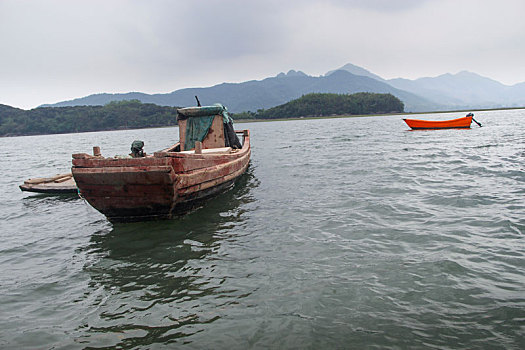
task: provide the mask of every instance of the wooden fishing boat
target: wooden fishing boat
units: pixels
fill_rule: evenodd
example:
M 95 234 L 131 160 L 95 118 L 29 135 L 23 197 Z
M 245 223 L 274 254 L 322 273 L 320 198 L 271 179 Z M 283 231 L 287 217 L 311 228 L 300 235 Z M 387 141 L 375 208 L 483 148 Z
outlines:
M 112 222 L 128 222 L 170 218 L 188 211 L 200 201 L 227 189 L 245 172 L 248 166 L 251 152 L 249 130 L 234 131 L 232 122 L 225 108 L 219 105 L 204 107 L 183 108 L 178 110 L 179 142 L 168 148 L 150 155 L 143 156 L 106 158 L 101 155 L 99 148 L 95 146 L 93 154 L 73 154 L 73 162 L 72 173 L 79 189 L 79 194 Z
M 442 120 L 432 121 L 428 120 L 408 119 L 403 119 L 409 127 L 415 130 L 426 129 L 440 129 L 463 128 L 470 128 L 471 123 L 474 115 L 470 112 L 467 116 L 455 119 L 449 120 Z M 478 123 L 480 126 L 482 125 Z
M 33 178 L 25 180 L 23 184 L 18 187 L 23 191 L 34 192 L 39 193 L 54 194 L 77 193 L 78 190 L 74 179 L 73 178 L 71 173 L 64 174 L 59 174 L 55 176 L 51 177 L 41 178 Z

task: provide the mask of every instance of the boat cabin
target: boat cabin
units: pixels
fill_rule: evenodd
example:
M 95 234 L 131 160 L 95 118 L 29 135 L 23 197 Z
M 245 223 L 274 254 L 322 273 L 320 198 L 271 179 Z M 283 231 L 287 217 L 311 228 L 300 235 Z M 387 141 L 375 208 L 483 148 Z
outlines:
M 195 141 L 200 141 L 201 141 L 203 149 L 224 147 L 225 143 L 223 121 L 223 115 L 207 116 L 196 116 L 179 114 L 177 118 L 179 129 L 180 151 L 186 151 L 195 148 Z M 199 140 L 199 131 L 202 133 L 200 134 L 206 133 L 203 139 Z M 196 130 L 200 127 L 205 129 L 208 125 L 209 122 L 209 126 L 206 131 L 204 130 Z M 202 121 L 198 119 L 210 118 L 211 120 Z M 186 145 L 186 140 L 189 143 Z
M 181 108 L 177 110 L 177 118 L 179 129 L 179 142 L 167 148 L 154 153 L 154 155 L 146 155 L 142 149 L 144 142 L 136 140 L 132 143 L 130 156 L 115 156 L 115 158 L 121 159 L 130 157 L 135 158 L 145 158 L 157 156 L 162 157 L 167 153 L 199 154 L 204 153 L 229 153 L 242 148 L 245 140 L 248 135 L 247 131 L 240 132 L 243 140 L 242 144 L 234 129 L 232 119 L 229 115 L 226 108 L 220 104 L 209 106 Z M 79 159 L 96 158 L 103 159 L 99 146 L 93 146 L 93 156 L 85 153 L 72 154 L 74 159 Z
M 180 148 L 173 151 L 187 152 L 187 151 L 203 149 L 215 149 L 219 148 L 230 147 L 234 149 L 243 147 L 242 146 L 234 130 L 232 120 L 224 106 L 218 104 L 211 106 L 182 108 L 177 110 L 177 119 L 179 127 L 179 136 Z

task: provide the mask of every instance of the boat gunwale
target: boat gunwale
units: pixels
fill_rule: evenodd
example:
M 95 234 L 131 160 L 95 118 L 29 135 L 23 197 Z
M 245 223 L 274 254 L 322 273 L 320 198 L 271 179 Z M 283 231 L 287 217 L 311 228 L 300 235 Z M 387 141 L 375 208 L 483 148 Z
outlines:
M 472 120 L 472 117 L 459 117 L 459 118 L 443 120 L 427 120 L 419 119 L 403 118 L 404 121 L 413 121 L 429 123 L 449 123 L 458 121 L 462 120 L 466 120 L 468 119 Z
M 193 153 L 167 152 L 164 150 L 156 152 L 152 155 L 148 155 L 145 157 L 135 158 L 98 157 L 83 153 L 73 155 L 73 169 L 90 168 L 121 167 L 145 167 L 169 165 L 169 158 L 178 158 L 182 161 L 189 160 L 222 160 L 226 163 L 242 157 L 251 150 L 249 131 L 248 129 L 240 131 L 243 133 L 243 146 L 239 149 L 232 149 L 228 152 L 212 153 L 205 153 L 199 154 Z M 166 162 L 164 164 L 157 164 Z M 172 149 L 172 147 L 166 149 Z M 118 162 L 119 164 L 114 164 Z

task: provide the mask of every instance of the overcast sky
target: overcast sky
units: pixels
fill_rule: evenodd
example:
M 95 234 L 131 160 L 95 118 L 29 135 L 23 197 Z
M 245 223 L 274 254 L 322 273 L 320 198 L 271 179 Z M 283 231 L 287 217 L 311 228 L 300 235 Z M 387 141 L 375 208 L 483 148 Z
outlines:
M 525 0 L 230 0 L 0 0 L 0 104 L 29 109 L 44 103 L 53 103 L 103 92 L 124 92 L 167 93 L 181 88 L 213 86 L 220 83 L 262 79 L 292 69 L 318 76 L 351 62 L 387 79 L 399 77 L 412 79 L 468 70 L 510 85 L 525 81 Z

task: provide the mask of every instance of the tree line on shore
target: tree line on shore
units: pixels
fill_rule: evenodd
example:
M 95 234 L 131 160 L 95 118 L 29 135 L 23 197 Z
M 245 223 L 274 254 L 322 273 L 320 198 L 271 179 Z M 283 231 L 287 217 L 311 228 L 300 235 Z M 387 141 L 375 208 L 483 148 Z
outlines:
M 0 136 L 12 136 L 46 134 L 69 133 L 171 126 L 176 125 L 177 107 L 160 106 L 148 103 L 142 103 L 138 100 L 129 100 L 125 101 L 114 101 L 102 106 L 48 107 L 37 108 L 30 110 L 24 110 L 0 104 Z M 255 112 L 230 113 L 234 119 L 279 119 L 305 117 L 316 117 L 338 115 L 376 114 L 404 112 L 404 104 L 392 94 L 363 93 L 347 94 L 313 93 L 279 106 L 268 109 L 261 109 Z
M 261 109 L 256 112 L 244 112 L 236 115 L 236 119 L 279 119 L 309 117 L 321 117 L 326 116 L 349 115 L 383 114 L 392 113 L 401 113 L 405 110 L 403 102 L 393 95 L 376 93 L 361 92 L 352 94 L 316 93 L 311 93 L 281 105 L 267 109 Z
M 102 106 L 47 107 L 37 108 L 30 110 L 24 110 L 0 105 L 0 136 L 9 136 L 64 133 L 69 133 L 141 128 L 171 126 L 176 125 L 176 108 L 146 103 L 142 103 L 138 100 L 128 100 L 126 101 L 114 101 Z

